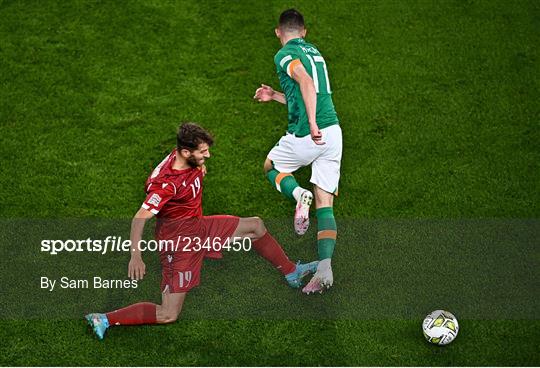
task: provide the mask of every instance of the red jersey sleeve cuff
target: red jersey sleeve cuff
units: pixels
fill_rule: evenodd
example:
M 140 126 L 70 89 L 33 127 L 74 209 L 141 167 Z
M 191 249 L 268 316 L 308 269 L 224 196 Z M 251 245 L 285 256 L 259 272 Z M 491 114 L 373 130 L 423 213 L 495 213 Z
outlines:
M 155 215 L 156 215 L 160 212 L 156 209 L 152 208 L 148 205 L 145 203 L 143 203 L 141 207 L 144 209 L 149 211 Z

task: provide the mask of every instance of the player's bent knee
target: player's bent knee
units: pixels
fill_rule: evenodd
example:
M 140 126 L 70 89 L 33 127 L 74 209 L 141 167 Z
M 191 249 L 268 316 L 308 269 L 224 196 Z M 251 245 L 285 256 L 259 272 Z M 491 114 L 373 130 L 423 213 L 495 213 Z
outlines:
M 164 311 L 164 312 L 160 317 L 160 322 L 165 324 L 168 323 L 172 323 L 176 322 L 178 318 L 180 313 L 178 311 L 178 313 L 174 311 Z
M 238 237 L 251 238 L 253 241 L 263 236 L 266 232 L 266 228 L 264 224 L 263 220 L 258 217 L 250 217 L 248 218 L 241 218 L 238 226 L 233 235 L 234 237 Z
M 264 163 L 263 167 L 265 174 L 273 168 L 273 165 L 271 160 L 267 158 Z
M 162 323 L 166 324 L 173 323 L 177 321 L 177 317 L 172 317 L 172 316 L 170 317 L 165 317 L 162 321 Z
M 253 218 L 252 216 L 253 223 L 255 227 L 259 227 L 264 225 L 263 221 L 260 217 L 256 216 L 254 216 Z
M 162 324 L 175 322 L 178 318 L 181 312 L 185 295 L 187 293 L 178 293 L 172 294 L 166 293 L 168 294 L 163 294 L 163 301 L 162 305 L 157 305 L 156 312 L 157 322 Z
M 257 225 L 256 234 L 257 238 L 259 238 L 263 236 L 267 231 L 263 220 L 257 217 Z
M 262 237 L 265 234 L 266 230 L 264 223 L 262 219 L 258 217 L 252 217 L 250 220 L 250 225 L 251 223 L 249 237 L 253 239 L 258 239 Z

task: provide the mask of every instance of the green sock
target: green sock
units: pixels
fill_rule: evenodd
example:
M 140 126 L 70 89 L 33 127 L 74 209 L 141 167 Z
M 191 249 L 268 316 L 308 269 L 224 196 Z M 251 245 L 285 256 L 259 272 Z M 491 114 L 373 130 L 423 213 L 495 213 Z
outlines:
M 279 191 L 288 199 L 294 200 L 293 193 L 294 189 L 298 187 L 299 185 L 292 174 L 285 173 L 281 173 L 274 169 L 272 169 L 267 172 L 266 176 L 272 185 Z
M 317 209 L 316 212 L 318 232 L 318 251 L 319 259 L 321 260 L 332 257 L 336 243 L 337 233 L 337 227 L 333 212 L 333 207 L 323 207 Z

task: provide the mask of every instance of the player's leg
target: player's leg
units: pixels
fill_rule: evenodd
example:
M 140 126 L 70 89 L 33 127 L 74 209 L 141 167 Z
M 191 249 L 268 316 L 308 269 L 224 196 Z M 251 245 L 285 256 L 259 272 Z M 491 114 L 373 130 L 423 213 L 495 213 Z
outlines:
M 285 172 L 281 172 L 277 170 L 271 160 L 267 157 L 264 164 L 264 169 L 265 175 L 269 181 L 271 185 L 275 188 L 281 193 L 288 199 L 296 202 L 300 199 L 300 195 L 305 191 L 309 191 L 301 187 L 300 186 L 292 173 Z
M 296 203 L 294 222 L 294 227 L 297 234 L 302 235 L 306 232 L 309 227 L 309 209 L 313 199 L 313 195 L 310 191 L 299 186 L 299 185 L 292 173 L 279 172 L 274 166 L 271 160 L 267 158 L 264 165 L 265 174 L 271 184 L 287 198 L 295 201 Z
M 307 230 L 309 226 L 309 208 L 313 199 L 313 194 L 307 189 L 300 187 L 298 183 L 292 174 L 301 167 L 307 165 L 316 157 L 318 148 L 311 142 L 306 140 L 306 137 L 298 138 L 293 135 L 289 134 L 280 139 L 278 143 L 269 153 L 264 165 L 265 174 L 271 184 L 287 198 L 296 202 L 294 225 L 295 230 L 299 235 L 303 235 Z
M 85 316 L 86 320 L 93 329 L 96 335 L 99 339 L 103 339 L 105 332 L 109 327 L 123 325 L 161 324 L 175 322 L 182 308 L 186 293 L 174 293 L 164 292 L 162 295 L 162 304 L 160 305 L 148 302 L 142 302 L 130 305 L 126 307 L 106 313 L 92 313 Z
M 185 253 L 181 252 L 163 252 L 161 255 L 162 277 L 161 285 L 162 295 L 162 305 L 146 302 L 138 303 L 107 313 L 93 313 L 86 316 L 86 319 L 91 326 L 99 339 L 103 339 L 106 330 L 111 326 L 124 325 L 159 324 L 175 322 L 182 308 L 186 293 L 192 288 L 198 286 L 200 279 L 200 270 L 202 266 L 204 255 L 200 252 Z
M 332 256 L 335 248 L 337 236 L 337 227 L 333 211 L 333 194 L 327 192 L 315 185 L 314 187 L 316 207 L 317 227 L 317 244 L 319 259 L 318 269 L 313 277 L 303 290 L 304 293 L 322 292 L 324 288 L 330 288 L 333 284 L 333 274 L 331 264 Z
M 267 260 L 280 272 L 284 275 L 287 281 L 290 286 L 296 288 L 300 287 L 302 278 L 308 274 L 315 272 L 318 262 L 313 262 L 305 264 L 299 263 L 295 265 L 287 256 L 279 244 L 268 231 L 265 226 L 263 221 L 257 217 L 240 218 L 237 226 L 231 237 L 251 238 L 252 242 L 252 246 L 258 254 Z
M 156 323 L 161 324 L 173 323 L 177 320 L 179 316 L 183 306 L 187 292 L 173 293 L 166 291 L 162 293 L 162 304 L 157 306 L 156 311 Z
M 338 125 L 323 129 L 323 137 L 326 136 L 327 150 L 312 163 L 312 174 L 311 181 L 314 185 L 317 223 L 317 245 L 319 257 L 319 265 L 315 274 L 303 291 L 307 293 L 314 292 L 321 292 L 325 288 L 329 288 L 333 283 L 333 276 L 331 264 L 332 256 L 335 248 L 337 236 L 337 227 L 333 209 L 334 196 L 337 195 L 340 172 L 341 148 L 341 130 Z

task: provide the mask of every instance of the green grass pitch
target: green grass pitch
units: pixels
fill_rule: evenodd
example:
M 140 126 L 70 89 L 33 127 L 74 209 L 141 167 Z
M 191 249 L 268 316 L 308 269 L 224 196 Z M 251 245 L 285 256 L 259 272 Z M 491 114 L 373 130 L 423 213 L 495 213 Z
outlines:
M 266 183 L 261 169 L 266 154 L 286 129 L 286 109 L 278 104 L 258 104 L 251 99 L 260 82 L 279 87 L 272 59 L 280 44 L 272 32 L 281 10 L 296 6 L 307 18 L 308 40 L 319 46 L 328 64 L 334 100 L 345 136 L 340 193 L 334 208 L 339 224 L 353 223 L 367 231 L 346 233 L 338 241 L 335 260 L 336 286 L 327 293 L 310 298 L 288 289 L 265 263 L 253 255 L 235 255 L 203 268 L 203 284 L 187 297 L 183 320 L 168 326 L 121 327 L 110 330 L 104 342 L 94 339 L 79 316 L 88 311 L 84 305 L 63 303 L 67 318 L 5 318 L 17 301 L 11 295 L 15 278 L 44 267 L 68 267 L 75 258 L 41 256 L 35 242 L 25 241 L 25 232 L 17 244 L 1 234 L 0 303 L 0 365 L 273 365 L 469 365 L 540 365 L 540 324 L 533 314 L 536 303 L 526 299 L 513 315 L 503 297 L 490 307 L 495 316 L 471 313 L 460 321 L 461 332 L 455 342 L 443 348 L 428 345 L 421 334 L 420 321 L 430 310 L 415 314 L 430 296 L 415 286 L 426 283 L 425 275 L 414 260 L 438 244 L 387 227 L 397 241 L 389 253 L 382 252 L 385 232 L 371 233 L 365 221 L 498 221 L 532 219 L 528 234 L 537 235 L 540 210 L 540 52 L 540 6 L 535 1 L 194 1 L 0 1 L 0 219 L 7 227 L 13 219 L 127 219 L 135 213 L 144 197 L 143 184 L 149 172 L 175 144 L 174 134 L 180 120 L 197 121 L 214 133 L 216 141 L 205 182 L 204 207 L 206 214 L 225 213 L 283 220 L 291 217 L 292 206 Z M 472 296 L 480 288 L 490 295 L 499 287 L 510 297 L 538 290 L 538 237 L 511 231 L 493 239 L 493 244 L 476 238 L 481 247 L 459 253 L 479 268 L 469 290 Z M 110 309 L 141 299 L 159 301 L 157 261 L 147 256 L 150 274 L 136 294 L 123 294 L 110 306 L 111 295 L 96 293 L 95 304 Z M 290 222 L 269 226 L 292 257 L 315 257 L 314 233 L 300 240 L 291 236 Z M 45 294 L 30 279 L 19 309 L 57 297 L 61 294 Z M 386 300 L 397 300 L 400 308 L 395 317 L 369 315 Z M 257 300 L 289 313 L 257 318 Z M 110 256 L 108 270 L 124 274 L 127 258 Z M 451 311 L 452 303 L 473 307 L 476 300 L 460 300 L 468 293 L 446 297 Z M 416 301 L 408 289 L 394 290 L 405 279 L 419 295 Z M 441 243 L 461 244 L 443 230 Z M 466 267 L 447 262 L 451 272 L 455 265 L 467 283 Z M 309 182 L 308 168 L 298 173 L 301 184 Z M 72 264 L 73 272 L 92 272 L 81 264 Z M 526 249 L 504 249 L 504 244 L 525 244 Z M 442 252 L 451 259 L 459 250 L 445 248 Z M 488 253 L 491 257 L 484 268 L 480 260 Z M 342 305 L 350 313 L 339 315 Z

